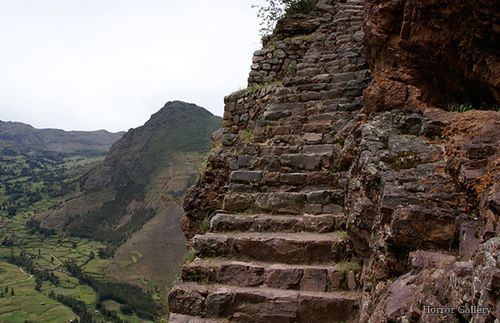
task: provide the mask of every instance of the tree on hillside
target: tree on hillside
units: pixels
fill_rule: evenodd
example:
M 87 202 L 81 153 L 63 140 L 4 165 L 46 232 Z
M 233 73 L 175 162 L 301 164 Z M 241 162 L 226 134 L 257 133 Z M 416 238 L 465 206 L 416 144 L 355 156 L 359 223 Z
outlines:
M 253 5 L 252 7 L 258 9 L 257 16 L 261 21 L 261 28 L 260 30 L 261 36 L 266 36 L 272 33 L 277 22 L 278 21 L 287 15 L 299 13 L 307 13 L 313 10 L 319 0 L 267 0 L 264 5 Z
M 7 209 L 8 217 L 11 218 L 15 216 L 17 212 L 17 207 L 13 206 L 9 206 Z
M 40 291 L 43 283 L 42 284 L 42 280 L 38 277 L 36 279 L 35 289 L 36 291 Z

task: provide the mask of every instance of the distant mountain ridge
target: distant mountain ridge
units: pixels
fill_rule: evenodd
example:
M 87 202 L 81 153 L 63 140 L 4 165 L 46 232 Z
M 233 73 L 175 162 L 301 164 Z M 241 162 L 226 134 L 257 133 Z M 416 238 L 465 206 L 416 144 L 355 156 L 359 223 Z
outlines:
M 72 154 L 95 155 L 102 154 L 108 151 L 112 144 L 122 137 L 125 132 L 112 133 L 105 130 L 89 131 L 66 131 L 58 129 L 38 129 L 24 123 L 18 122 L 0 121 L 0 148 L 11 147 L 23 151 L 41 151 L 66 154 Z

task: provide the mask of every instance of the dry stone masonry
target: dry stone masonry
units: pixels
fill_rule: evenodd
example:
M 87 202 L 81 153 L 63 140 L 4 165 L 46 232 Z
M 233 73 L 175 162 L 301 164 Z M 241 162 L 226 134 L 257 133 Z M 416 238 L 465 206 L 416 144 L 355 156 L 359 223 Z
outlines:
M 360 293 L 356 291 L 360 268 L 345 231 L 345 217 L 343 211 L 346 167 L 339 158 L 343 139 L 339 131 L 357 115 L 362 105 L 362 93 L 369 80 L 369 73 L 362 55 L 362 38 L 363 5 L 361 1 L 350 0 L 345 2 L 321 1 L 316 11 L 281 22 L 274 35 L 265 40 L 264 49 L 255 52 L 249 80 L 249 88 L 226 97 L 224 125 L 217 154 L 222 156 L 227 180 L 221 200 L 212 211 L 209 231 L 193 236 L 192 246 L 197 258 L 182 267 L 182 282 L 173 288 L 170 295 L 171 322 L 221 322 L 225 319 L 236 322 L 341 322 L 355 320 L 360 304 Z M 188 211 L 186 228 L 198 228 L 201 219 Z M 185 209 L 190 209 L 189 197 Z
M 497 65 L 499 55 L 492 46 L 475 46 L 498 38 L 498 11 L 483 0 L 462 4 L 453 1 L 319 0 L 315 11 L 288 17 L 279 22 L 274 33 L 263 41 L 263 49 L 254 53 L 247 89 L 226 96 L 223 128 L 214 135 L 214 147 L 199 181 L 188 193 L 184 202 L 183 229 L 190 241 L 191 252 L 181 270 L 180 281 L 169 291 L 170 322 L 497 322 L 500 318 L 500 251 L 500 195 L 497 190 L 500 179 L 500 112 L 494 111 L 448 112 L 433 103 L 471 94 L 470 101 L 493 102 L 497 96 L 498 80 L 483 64 Z M 471 57 L 470 61 L 452 55 L 443 61 L 451 63 L 447 68 L 440 65 L 445 49 L 435 57 L 428 54 L 443 44 L 451 44 L 458 35 L 447 36 L 450 17 L 467 17 L 470 27 L 460 57 Z M 452 314 L 436 315 L 425 311 L 425 306 L 455 308 Z M 436 80 L 451 79 L 445 95 L 437 98 Z M 471 309 L 475 307 L 491 309 L 487 314 L 457 312 L 459 307 Z M 441 36 L 442 44 L 434 44 L 432 35 Z

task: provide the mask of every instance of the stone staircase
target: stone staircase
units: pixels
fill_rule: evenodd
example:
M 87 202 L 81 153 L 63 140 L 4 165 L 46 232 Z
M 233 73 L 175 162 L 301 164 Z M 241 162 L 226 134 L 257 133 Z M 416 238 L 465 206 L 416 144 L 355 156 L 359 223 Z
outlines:
M 357 287 L 360 267 L 352 250 L 345 228 L 344 204 L 345 170 L 338 162 L 343 147 L 338 132 L 355 117 L 362 105 L 362 91 L 369 79 L 369 73 L 362 55 L 362 1 L 347 0 L 341 1 L 320 1 L 321 10 L 313 19 L 321 19 L 321 25 L 312 36 L 311 45 L 298 63 L 295 75 L 284 78 L 282 87 L 273 92 L 272 97 L 245 127 L 229 127 L 234 115 L 225 115 L 225 129 L 235 137 L 245 129 L 248 138 L 225 146 L 233 155 L 222 209 L 211 216 L 208 232 L 197 235 L 191 241 L 192 251 L 197 258 L 181 267 L 181 282 L 173 287 L 169 296 L 171 322 L 356 322 L 361 297 Z M 232 104 L 243 107 L 243 101 L 237 98 Z

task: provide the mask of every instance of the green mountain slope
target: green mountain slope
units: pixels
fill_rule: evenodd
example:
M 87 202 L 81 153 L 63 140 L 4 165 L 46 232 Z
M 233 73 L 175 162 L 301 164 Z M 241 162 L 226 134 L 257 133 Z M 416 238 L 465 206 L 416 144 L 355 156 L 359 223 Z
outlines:
M 104 270 L 112 277 L 132 283 L 148 284 L 148 280 L 154 281 L 155 285 L 166 286 L 172 278 L 177 266 L 185 251 L 185 241 L 180 227 L 171 224 L 178 223 L 182 213 L 181 200 L 186 190 L 197 178 L 199 166 L 210 148 L 211 134 L 220 127 L 221 118 L 196 105 L 177 101 L 168 103 L 147 122 L 143 126 L 129 131 L 113 145 L 105 159 L 80 178 L 81 192 L 67 197 L 62 203 L 49 212 L 41 215 L 40 219 L 44 227 L 66 230 L 72 235 L 102 241 L 110 246 L 107 255 L 100 255 L 110 257 L 116 252 L 115 256 Z
M 0 215 L 14 216 L 17 212 L 28 211 L 37 211 L 39 204 L 47 205 L 65 195 L 78 189 L 78 184 L 72 180 L 84 173 L 88 164 L 103 158 L 113 143 L 121 137 L 123 133 L 112 133 L 105 131 L 66 131 L 54 129 L 37 129 L 25 123 L 0 121 Z

